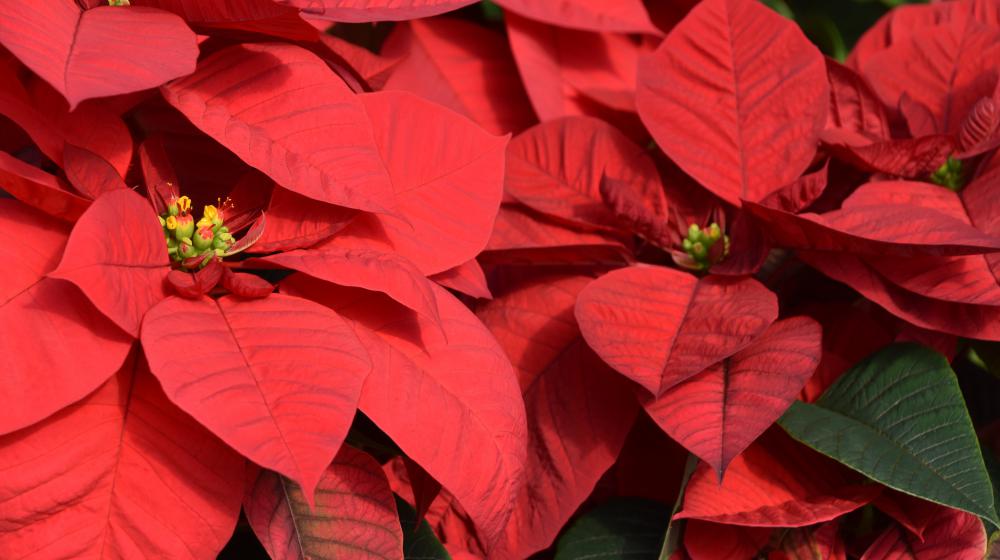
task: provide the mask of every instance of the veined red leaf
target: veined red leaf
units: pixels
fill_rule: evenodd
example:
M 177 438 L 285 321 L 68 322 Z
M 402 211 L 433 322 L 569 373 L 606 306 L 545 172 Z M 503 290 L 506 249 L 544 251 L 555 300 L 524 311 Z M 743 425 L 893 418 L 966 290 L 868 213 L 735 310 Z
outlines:
M 894 341 L 894 333 L 889 326 L 884 324 L 873 311 L 855 306 L 845 306 L 839 303 L 825 303 L 810 306 L 803 310 L 821 324 L 823 333 L 823 350 L 821 359 L 813 375 L 802 390 L 800 399 L 806 402 L 813 402 L 843 373 L 867 356 Z
M 372 124 L 381 159 L 388 169 L 395 192 L 398 216 L 361 216 L 330 241 L 339 246 L 373 248 L 363 240 L 381 236 L 398 254 L 412 262 L 426 275 L 442 272 L 473 258 L 486 246 L 503 192 L 504 154 L 508 138 L 492 136 L 464 117 L 405 92 L 381 92 L 362 95 L 360 99 Z M 414 146 L 420 146 L 420 157 L 414 157 Z
M 957 148 L 955 138 L 950 135 L 932 135 L 909 139 L 894 140 L 890 139 L 858 144 L 856 135 L 839 129 L 829 129 L 823 132 L 823 140 L 829 150 L 838 158 L 864 171 L 881 173 L 889 175 L 920 179 L 927 176 L 939 167 Z
M 142 326 L 142 343 L 152 369 L 170 399 L 236 450 L 259 465 L 276 471 L 299 483 L 310 501 L 319 479 L 340 446 L 352 422 L 362 386 L 372 364 L 350 326 L 333 311 L 303 299 L 275 294 L 265 299 L 241 300 L 232 298 L 189 300 L 170 297 L 148 312 Z
M 413 264 L 395 253 L 360 249 L 342 249 L 335 246 L 321 246 L 313 249 L 290 251 L 251 260 L 247 265 L 252 266 L 267 263 L 302 272 L 316 278 L 335 284 L 382 292 L 401 304 L 423 315 L 435 323 L 440 319 L 432 284 Z
M 314 28 L 301 18 L 297 9 L 287 6 L 282 6 L 272 0 L 227 0 L 223 1 L 185 0 L 130 0 L 131 6 L 145 6 L 170 11 L 180 16 L 190 25 L 200 32 L 217 34 L 221 31 L 227 31 L 263 34 L 280 37 L 292 41 L 305 41 L 314 40 L 318 34 Z
M 338 22 L 353 23 L 384 21 L 399 21 L 429 17 L 461 8 L 477 0 L 278 0 L 279 3 L 299 8 L 311 17 L 326 19 Z
M 460 265 L 428 277 L 440 285 L 478 299 L 492 299 L 492 294 L 490 290 L 483 270 L 477 260 L 473 259 Z
M 403 558 L 403 537 L 392 492 L 380 465 L 369 455 L 344 445 L 324 473 L 316 490 L 316 504 L 310 508 L 301 489 L 280 475 L 261 469 L 248 489 L 244 504 L 247 518 L 254 532 L 273 560 L 316 560 L 350 558 Z
M 84 212 L 91 203 L 88 199 L 70 191 L 68 186 L 60 179 L 43 171 L 4 152 L 0 152 L 0 188 L 25 204 L 35 208 L 51 216 L 70 222 L 75 222 Z
M 874 140 L 889 140 L 891 136 L 888 118 L 881 102 L 866 80 L 852 69 L 832 59 L 826 59 L 827 74 L 831 89 L 830 108 L 826 126 L 857 135 L 857 143 L 866 144 Z
M 837 521 L 830 521 L 818 526 L 798 528 L 787 531 L 781 542 L 781 549 L 785 555 L 786 560 L 846 560 L 846 546 L 840 535 Z
M 864 67 L 870 58 L 883 51 L 896 42 L 906 41 L 914 31 L 950 19 L 953 7 L 967 7 L 967 2 L 961 1 L 956 3 L 908 4 L 899 6 L 895 9 L 890 10 L 862 35 L 848 57 L 847 64 L 856 70 Z
M 137 338 L 143 317 L 150 308 L 166 297 L 164 281 L 171 268 L 162 230 L 152 209 L 144 198 L 128 189 L 107 192 L 91 205 L 77 223 L 70 235 L 61 262 L 49 276 L 70 281 L 80 288 L 97 308 L 123 330 Z
M 493 337 L 468 309 L 443 289 L 434 287 L 441 318 L 440 326 L 376 293 L 339 287 L 301 275 L 294 275 L 283 282 L 280 289 L 329 305 L 350 320 L 372 356 L 374 367 L 362 393 L 360 408 L 411 458 L 460 501 L 489 545 L 501 539 L 523 481 L 526 439 L 523 402 L 508 359 Z
M 516 368 L 524 397 L 529 426 L 528 460 L 526 466 L 526 485 L 518 497 L 511 520 L 506 528 L 501 557 L 525 558 L 551 545 L 563 526 L 591 493 L 599 479 L 614 463 L 639 410 L 630 387 L 594 354 L 582 339 L 573 314 L 576 296 L 592 279 L 587 276 L 557 276 L 541 278 L 483 306 L 477 314 L 496 337 Z
M 56 266 L 66 244 L 68 229 L 64 224 L 14 200 L 0 199 L 0 236 L 7 240 L 0 245 L 0 262 L 6 263 L 6 271 L 0 278 L 0 385 L 17 390 L 6 392 L 2 405 L 4 412 L 0 417 L 0 434 L 22 429 L 79 400 L 105 382 L 122 364 L 131 345 L 131 337 L 102 316 L 76 287 L 66 281 L 44 277 Z
M 442 18 L 415 20 L 397 26 L 382 47 L 381 55 L 402 58 L 383 88 L 406 90 L 447 107 L 470 118 L 494 134 L 516 133 L 530 126 L 535 120 L 508 45 L 503 35 L 475 24 L 455 19 Z
M 982 523 L 976 516 L 959 510 L 938 506 L 938 512 L 921 539 L 905 533 L 898 527 L 892 526 L 885 530 L 870 546 L 860 560 L 927 560 L 948 558 L 950 560 L 980 560 L 986 555 L 987 536 Z
M 167 12 L 148 8 L 118 9 L 106 6 L 83 10 L 72 0 L 54 0 L 40 4 L 25 4 L 16 0 L 4 0 L 0 5 L 0 42 L 31 69 L 63 94 L 73 108 L 85 99 L 128 93 L 158 86 L 170 80 L 193 72 L 198 54 L 195 35 L 178 16 Z M 128 44 L 129 49 L 108 49 L 109 45 Z
M 1000 30 L 980 24 L 973 19 L 964 17 L 932 26 L 928 26 L 900 41 L 896 41 L 887 49 L 868 59 L 862 70 L 886 106 L 899 107 L 903 96 L 927 113 L 930 118 L 917 118 L 909 112 L 905 103 L 901 108 L 913 136 L 954 133 L 958 131 L 967 113 L 981 97 L 991 97 L 997 82 L 997 76 L 988 60 L 995 58 L 1000 48 Z
M 876 508 L 890 517 L 919 540 L 923 540 L 923 534 L 938 515 L 942 513 L 942 507 L 934 503 L 891 489 L 887 489 L 872 503 Z
M 761 527 L 747 527 L 732 525 L 725 525 L 692 519 L 685 523 L 683 537 L 684 550 L 688 553 L 690 560 L 721 560 L 743 558 L 753 558 L 770 540 L 773 529 Z
M 302 48 L 285 44 L 246 44 L 225 48 L 203 60 L 195 74 L 162 87 L 165 98 L 204 132 L 229 149 L 247 163 L 265 173 L 281 186 L 316 200 L 369 211 L 383 212 L 395 206 L 391 180 L 380 154 L 365 107 L 343 81 L 317 56 Z
M 925 297 L 903 289 L 889 282 L 859 258 L 847 254 L 799 251 L 799 258 L 832 279 L 846 284 L 891 313 L 919 327 L 961 336 L 986 340 L 1000 340 L 1000 315 L 996 306 L 947 302 Z
M 761 205 L 780 209 L 792 213 L 800 212 L 818 199 L 826 188 L 828 180 L 829 159 L 819 170 L 802 176 L 791 183 L 765 197 L 760 203 Z
M 102 194 L 116 190 L 124 190 L 128 188 L 121 176 L 112 165 L 100 156 L 86 149 L 67 144 L 63 153 L 63 166 L 66 176 L 76 189 L 93 199 L 97 199 Z
M 273 190 L 267 212 L 267 225 L 262 236 L 252 247 L 253 252 L 265 253 L 307 248 L 328 239 L 348 225 L 358 214 L 357 210 L 319 202 L 276 185 Z
M 275 286 L 261 277 L 252 274 L 236 272 L 232 272 L 230 269 L 223 267 L 223 272 L 221 279 L 223 287 L 236 297 L 246 299 L 259 299 L 267 297 L 274 291 Z
M 220 260 L 214 258 L 203 268 L 195 272 L 191 272 L 180 269 L 173 269 L 167 274 L 166 282 L 174 292 L 184 298 L 196 300 L 207 294 L 216 287 L 227 270 Z
M 606 178 L 633 188 L 652 213 L 667 222 L 667 204 L 655 165 L 646 153 L 609 124 L 591 117 L 568 117 L 535 126 L 512 140 L 507 153 L 506 192 L 519 202 L 537 211 L 577 225 L 616 228 L 618 220 L 601 195 L 601 181 Z
M 793 22 L 753 0 L 706 0 L 695 7 L 670 33 L 654 54 L 640 61 L 637 103 L 640 116 L 664 152 L 702 185 L 731 204 L 738 206 L 742 200 L 758 201 L 800 175 L 812 161 L 820 133 L 827 119 L 829 89 L 823 57 Z
M 744 205 L 767 232 L 776 245 L 789 248 L 847 252 L 856 254 L 906 256 L 955 256 L 995 252 L 1000 251 L 1000 238 L 985 234 L 959 219 L 939 211 L 913 205 L 884 204 L 847 207 L 821 215 L 808 213 L 798 215 L 748 202 Z
M 661 31 L 654 26 L 641 0 L 552 0 L 545 2 L 534 2 L 530 0 L 498 0 L 497 3 L 507 10 L 527 18 L 558 26 L 595 31 L 630 33 L 644 33 L 654 35 L 662 35 Z
M 239 516 L 245 460 L 169 402 L 139 356 L 131 358 L 124 368 L 86 399 L 59 412 L 36 425 L 0 438 L 0 555 L 6 558 L 180 558 L 191 559 L 215 557 L 230 538 Z
M 686 487 L 683 509 L 674 519 L 698 519 L 728 524 L 758 527 L 802 527 L 837 518 L 870 502 L 881 492 L 881 487 L 872 484 L 858 486 L 846 478 L 845 471 L 838 464 L 799 444 L 775 429 L 749 448 L 732 462 L 721 485 L 712 469 L 706 464 L 701 462 Z
M 701 279 L 687 273 L 663 267 L 635 266 L 613 271 L 594 281 L 580 293 L 576 307 L 576 316 L 585 339 L 603 360 L 656 396 L 721 360 L 745 348 L 777 318 L 778 309 L 776 296 L 756 280 L 745 278 L 708 277 Z
M 500 209 L 492 235 L 482 257 L 483 261 L 516 262 L 589 262 L 600 261 L 618 264 L 626 263 L 627 250 L 621 241 L 615 238 L 611 233 L 591 231 L 578 231 L 553 222 L 518 204 L 503 204 Z
M 322 54 L 329 60 L 330 54 L 347 66 L 344 70 L 353 71 L 356 78 L 366 85 L 368 91 L 377 91 L 382 90 L 394 69 L 403 61 L 399 58 L 377 55 L 364 47 L 356 45 L 346 40 L 327 33 L 321 33 L 318 38 L 327 51 Z M 338 72 L 343 78 L 343 72 Z M 314 23 L 321 20 L 312 20 Z
M 721 477 L 730 463 L 773 424 L 787 409 L 816 369 L 820 360 L 822 332 L 820 325 L 809 317 L 795 317 L 775 322 L 748 346 L 733 355 L 673 387 L 660 397 L 644 404 L 648 414 L 674 439 L 710 465 Z

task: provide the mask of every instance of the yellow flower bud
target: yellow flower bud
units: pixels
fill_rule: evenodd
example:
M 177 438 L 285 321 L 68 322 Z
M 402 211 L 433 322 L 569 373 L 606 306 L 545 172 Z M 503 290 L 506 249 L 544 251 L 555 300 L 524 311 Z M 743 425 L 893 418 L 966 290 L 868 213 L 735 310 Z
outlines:
M 166 218 L 165 223 L 167 229 L 172 231 L 176 229 L 178 224 L 176 217 L 171 215 Z
M 191 201 L 189 197 L 185 196 L 181 196 L 177 201 L 177 205 L 179 210 L 181 214 L 187 213 L 191 206 Z

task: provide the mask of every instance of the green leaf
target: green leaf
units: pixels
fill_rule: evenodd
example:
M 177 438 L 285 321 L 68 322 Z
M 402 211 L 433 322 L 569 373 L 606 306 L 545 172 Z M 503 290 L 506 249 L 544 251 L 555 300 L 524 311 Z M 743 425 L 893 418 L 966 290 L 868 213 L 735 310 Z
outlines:
M 404 560 L 452 560 L 450 555 L 434 533 L 427 521 L 422 519 L 419 525 L 416 524 L 416 511 L 411 505 L 397 495 L 395 500 L 404 538 L 403 544 Z
M 993 492 L 978 442 L 955 376 L 946 359 L 935 351 L 915 344 L 908 343 L 889 346 L 864 360 L 840 377 L 815 404 L 796 402 L 778 422 L 794 438 L 884 485 L 915 496 L 977 515 L 1000 527 L 993 503 Z
M 555 560 L 615 560 L 627 558 L 656 558 L 660 551 L 665 532 L 670 520 L 670 508 L 663 504 L 648 500 L 633 498 L 625 498 L 611 501 L 596 508 L 574 522 L 556 543 Z

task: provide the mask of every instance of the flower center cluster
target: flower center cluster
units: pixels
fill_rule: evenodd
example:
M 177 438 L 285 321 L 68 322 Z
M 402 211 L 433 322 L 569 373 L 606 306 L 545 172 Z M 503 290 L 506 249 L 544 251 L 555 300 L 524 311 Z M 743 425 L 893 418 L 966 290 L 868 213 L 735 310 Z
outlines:
M 695 224 L 689 226 L 687 237 L 682 242 L 682 247 L 693 262 L 693 268 L 700 270 L 706 270 L 726 257 L 729 253 L 730 243 L 729 236 L 724 234 L 718 224 L 714 222 L 704 229 Z
M 959 191 L 964 186 L 963 165 L 960 159 L 949 156 L 946 162 L 931 174 L 930 178 L 932 182 L 955 192 Z
M 205 265 L 214 257 L 223 257 L 234 243 L 233 237 L 224 223 L 224 211 L 232 207 L 230 201 L 220 202 L 218 206 L 208 205 L 204 207 L 202 218 L 196 222 L 191 212 L 191 200 L 186 196 L 182 196 L 169 203 L 166 213 L 160 216 L 169 255 L 172 261 L 179 263 L 198 257 L 202 258 L 201 265 Z

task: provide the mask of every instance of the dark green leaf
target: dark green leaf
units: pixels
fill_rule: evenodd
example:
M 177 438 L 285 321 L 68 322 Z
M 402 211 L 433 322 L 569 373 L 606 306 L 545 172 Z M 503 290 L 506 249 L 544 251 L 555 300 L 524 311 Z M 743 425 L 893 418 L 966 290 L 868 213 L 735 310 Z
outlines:
M 557 542 L 555 560 L 604 560 L 656 558 L 660 551 L 665 532 L 669 523 L 671 513 L 669 507 L 661 503 L 635 498 L 615 499 L 598 507 L 576 520 Z
M 945 358 L 933 350 L 914 344 L 896 344 L 876 353 L 855 366 L 838 379 L 815 404 L 796 402 L 778 422 L 794 438 L 887 486 L 924 499 L 979 515 L 1000 527 L 993 504 L 993 492 L 976 436 L 954 374 Z
M 405 560 L 451 560 L 450 555 L 434 533 L 426 520 L 421 520 L 420 524 L 416 525 L 416 512 L 412 506 L 397 495 L 395 497 L 397 509 L 404 536 L 403 547 Z

